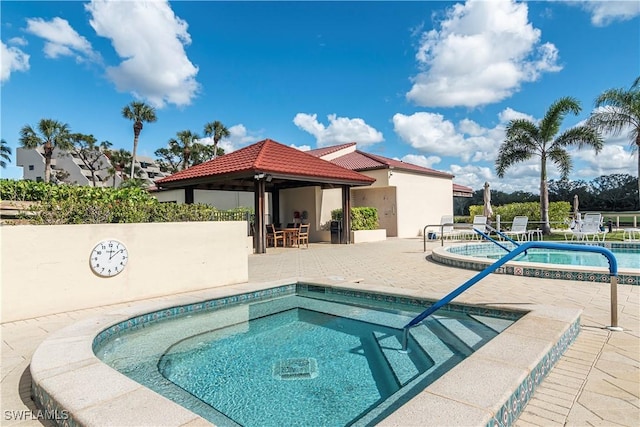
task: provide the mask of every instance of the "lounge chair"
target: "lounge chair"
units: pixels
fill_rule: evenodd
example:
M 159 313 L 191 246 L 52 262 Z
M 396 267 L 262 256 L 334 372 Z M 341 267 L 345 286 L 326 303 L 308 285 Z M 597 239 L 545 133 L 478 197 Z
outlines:
M 519 241 L 527 240 L 528 236 L 527 228 L 528 222 L 528 216 L 516 216 L 513 220 L 512 225 L 510 230 L 502 232 L 505 235 Z
M 572 229 L 565 233 L 565 240 L 581 240 L 604 241 L 606 236 L 607 230 L 601 230 L 602 221 L 602 217 L 600 213 L 586 213 L 579 227 Z
M 444 225 L 447 224 L 454 224 L 454 219 L 453 215 L 442 215 L 440 222 L 441 227 L 432 227 L 426 231 L 431 239 L 444 239 L 451 238 L 455 237 L 457 233 L 453 225 Z
M 459 235 L 464 238 L 473 239 L 480 238 L 479 234 L 474 231 L 477 230 L 485 234 L 488 232 L 487 225 L 487 217 L 483 215 L 475 215 L 473 221 L 472 228 L 468 230 L 460 230 Z

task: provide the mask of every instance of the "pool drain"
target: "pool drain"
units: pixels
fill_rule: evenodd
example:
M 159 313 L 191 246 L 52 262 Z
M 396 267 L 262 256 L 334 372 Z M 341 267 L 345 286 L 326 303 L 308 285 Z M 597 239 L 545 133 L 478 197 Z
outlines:
M 293 380 L 312 379 L 318 376 L 317 360 L 314 358 L 291 358 L 276 362 L 273 366 L 273 377 L 280 380 Z

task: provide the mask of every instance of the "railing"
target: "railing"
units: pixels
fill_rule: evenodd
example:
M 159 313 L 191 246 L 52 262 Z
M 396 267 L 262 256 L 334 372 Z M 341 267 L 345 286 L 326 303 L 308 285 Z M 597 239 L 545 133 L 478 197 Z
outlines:
M 454 223 L 447 223 L 443 224 L 430 224 L 425 226 L 423 230 L 423 251 L 426 252 L 427 228 L 432 227 L 440 227 L 440 235 L 439 239 L 441 242 L 441 246 L 445 245 L 444 244 L 444 232 L 443 234 L 444 227 L 452 226 L 456 229 L 467 229 L 471 228 L 472 224 Z
M 483 270 L 425 310 L 404 326 L 403 330 L 402 345 L 402 351 L 407 352 L 408 334 L 410 328 L 417 325 L 429 316 L 447 304 L 475 284 L 500 267 L 520 254 L 532 248 L 538 248 L 584 252 L 591 252 L 600 253 L 608 259 L 611 282 L 610 298 L 611 310 L 611 326 L 607 327 L 608 329 L 621 332 L 622 328 L 618 327 L 617 310 L 617 295 L 618 273 L 617 260 L 612 252 L 604 247 L 544 242 L 537 241 L 523 243 Z

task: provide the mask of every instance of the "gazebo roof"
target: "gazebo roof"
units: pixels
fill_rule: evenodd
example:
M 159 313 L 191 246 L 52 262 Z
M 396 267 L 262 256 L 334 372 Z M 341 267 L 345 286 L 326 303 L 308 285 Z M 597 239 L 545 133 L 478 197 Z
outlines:
M 338 185 L 360 186 L 373 184 L 375 179 L 326 161 L 315 156 L 269 139 L 266 139 L 249 146 L 201 164 L 196 165 L 156 181 L 156 185 L 163 187 L 181 187 L 192 186 L 196 188 L 210 189 L 254 191 L 254 179 L 265 178 L 268 187 L 276 185 L 280 188 L 287 188 L 316 185 L 328 188 Z

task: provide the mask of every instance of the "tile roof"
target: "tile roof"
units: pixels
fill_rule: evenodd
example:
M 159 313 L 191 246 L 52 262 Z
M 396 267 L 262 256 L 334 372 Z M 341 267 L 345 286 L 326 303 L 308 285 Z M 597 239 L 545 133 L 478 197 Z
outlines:
M 420 166 L 381 156 L 363 152 L 357 149 L 356 151 L 330 160 L 330 162 L 351 170 L 359 171 L 375 169 L 385 169 L 389 168 L 400 169 L 435 176 L 439 176 L 449 178 L 454 178 L 451 174 L 433 169 Z M 351 143 L 314 150 L 310 150 L 309 153 L 320 157 L 353 144 Z
M 351 146 L 356 145 L 355 142 L 348 143 L 339 145 L 308 150 L 307 153 L 311 154 L 317 157 L 322 157 L 328 154 L 330 154 Z
M 344 181 L 368 185 L 376 180 L 352 170 L 346 169 L 307 153 L 269 139 L 264 140 L 209 161 L 178 172 L 157 181 L 156 184 L 172 183 L 179 181 L 241 173 L 245 172 L 249 175 L 258 172 L 304 177 L 328 180 Z
M 470 187 L 468 187 L 453 183 L 453 190 L 456 191 L 461 192 L 472 193 L 475 191 Z

